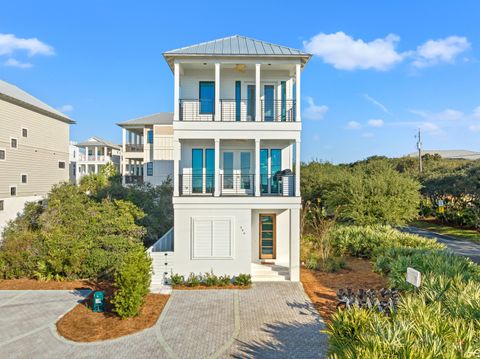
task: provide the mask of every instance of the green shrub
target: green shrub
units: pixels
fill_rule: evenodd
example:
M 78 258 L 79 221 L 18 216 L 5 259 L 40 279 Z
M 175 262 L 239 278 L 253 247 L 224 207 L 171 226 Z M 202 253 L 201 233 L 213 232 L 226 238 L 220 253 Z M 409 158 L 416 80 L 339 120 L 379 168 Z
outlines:
M 337 225 L 331 232 L 330 237 L 333 250 L 335 254 L 341 256 L 348 255 L 367 258 L 373 258 L 382 253 L 388 248 L 400 248 L 402 247 L 424 249 L 443 249 L 445 246 L 431 239 L 427 239 L 416 235 L 401 232 L 389 226 L 376 225 L 370 226 L 355 226 Z
M 201 283 L 201 278 L 194 273 L 190 273 L 190 274 L 185 281 L 185 285 L 189 287 L 196 287 L 200 285 Z
M 149 292 L 151 277 L 151 258 L 143 249 L 128 253 L 123 259 L 121 264 L 115 273 L 114 278 L 115 293 L 112 302 L 115 311 L 122 319 L 138 315 L 143 304 L 145 297 Z
M 305 267 L 308 269 L 312 270 L 316 270 L 318 267 L 318 258 L 314 253 L 310 253 L 310 254 L 306 260 L 305 263 Z
M 215 286 L 219 285 L 219 279 L 214 273 L 213 275 L 213 271 L 209 273 L 208 272 L 206 273 L 205 274 L 203 278 L 203 283 L 207 286 Z
M 227 275 L 223 275 L 223 276 L 218 277 L 218 285 L 221 286 L 226 286 L 230 285 L 232 281 L 231 282 L 231 277 Z
M 233 278 L 233 284 L 239 286 L 247 286 L 251 284 L 251 275 L 249 274 L 239 274 Z
M 185 280 L 184 276 L 177 274 L 172 273 L 170 279 L 170 281 L 172 286 L 176 286 L 184 284 Z
M 318 269 L 325 272 L 336 272 L 343 268 L 345 268 L 346 264 L 345 258 L 341 257 L 333 257 L 333 256 L 328 258 L 324 261 L 319 264 Z

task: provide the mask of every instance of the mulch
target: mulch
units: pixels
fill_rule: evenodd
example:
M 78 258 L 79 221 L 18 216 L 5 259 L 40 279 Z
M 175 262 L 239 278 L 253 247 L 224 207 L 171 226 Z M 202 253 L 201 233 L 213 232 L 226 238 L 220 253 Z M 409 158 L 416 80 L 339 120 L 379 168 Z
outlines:
M 347 267 L 335 273 L 329 273 L 301 268 L 301 281 L 307 294 L 310 298 L 315 307 L 325 321 L 329 322 L 331 317 L 335 312 L 338 301 L 335 293 L 340 289 L 345 288 L 350 288 L 354 290 L 362 289 L 379 289 L 388 287 L 388 282 L 386 278 L 372 271 L 372 264 L 367 260 L 352 257 L 347 259 Z
M 18 279 L 0 280 L 0 290 L 69 290 L 82 289 L 99 290 L 105 287 L 105 283 L 93 281 L 86 280 L 66 281 L 43 281 L 39 280 L 22 278 L 23 279 Z

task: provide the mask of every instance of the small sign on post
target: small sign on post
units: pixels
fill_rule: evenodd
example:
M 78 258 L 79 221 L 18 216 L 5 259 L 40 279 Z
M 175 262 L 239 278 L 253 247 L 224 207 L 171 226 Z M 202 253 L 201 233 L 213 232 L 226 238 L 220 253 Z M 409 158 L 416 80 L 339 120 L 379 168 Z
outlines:
M 445 212 L 445 205 L 443 200 L 438 200 L 438 213 L 442 213 L 441 214 Z
M 406 281 L 411 284 L 417 288 L 419 288 L 421 283 L 421 273 L 418 271 L 410 267 L 407 267 Z

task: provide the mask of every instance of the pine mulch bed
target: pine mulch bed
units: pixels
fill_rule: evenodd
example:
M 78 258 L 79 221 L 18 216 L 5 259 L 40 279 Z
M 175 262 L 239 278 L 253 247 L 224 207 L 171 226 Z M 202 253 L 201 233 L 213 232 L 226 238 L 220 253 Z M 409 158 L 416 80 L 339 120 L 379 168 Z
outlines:
M 91 295 L 82 303 L 76 306 L 56 323 L 57 329 L 60 335 L 70 340 L 80 342 L 91 342 L 117 338 L 123 336 L 144 330 L 153 326 L 157 321 L 169 298 L 168 295 L 155 294 L 151 293 L 146 296 L 144 304 L 138 316 L 126 319 L 121 319 L 112 312 L 112 308 L 110 301 L 112 294 L 111 290 L 105 290 L 106 310 L 104 313 L 94 313 L 91 309 Z
M 0 290 L 65 290 L 86 289 L 90 289 L 92 290 L 103 287 L 100 283 L 86 280 L 66 281 L 40 281 L 40 280 L 21 278 L 23 279 L 18 279 L 0 280 Z
M 335 293 L 342 288 L 351 288 L 355 290 L 362 289 L 378 289 L 388 287 L 388 282 L 386 278 L 372 271 L 372 264 L 367 260 L 352 257 L 347 259 L 347 267 L 335 273 L 329 273 L 311 270 L 301 267 L 301 281 L 307 294 L 310 298 L 315 307 L 325 321 L 329 321 L 331 317 L 335 312 L 338 301 Z
M 201 285 L 193 287 L 184 285 L 175 285 L 172 289 L 179 290 L 202 290 L 223 289 L 239 289 L 241 290 L 246 289 L 250 289 L 252 285 L 241 286 L 231 284 L 233 285 L 219 286 L 211 286 Z

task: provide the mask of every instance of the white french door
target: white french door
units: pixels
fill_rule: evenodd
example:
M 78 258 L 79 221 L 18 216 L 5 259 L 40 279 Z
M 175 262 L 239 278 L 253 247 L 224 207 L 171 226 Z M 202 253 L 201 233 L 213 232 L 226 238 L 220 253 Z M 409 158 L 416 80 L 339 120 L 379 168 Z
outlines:
M 229 151 L 227 150 L 222 152 L 222 168 L 223 172 L 221 178 L 221 182 L 222 194 L 241 195 L 245 195 L 252 194 L 254 189 L 253 160 L 252 162 L 253 155 L 252 151 L 233 150 Z

